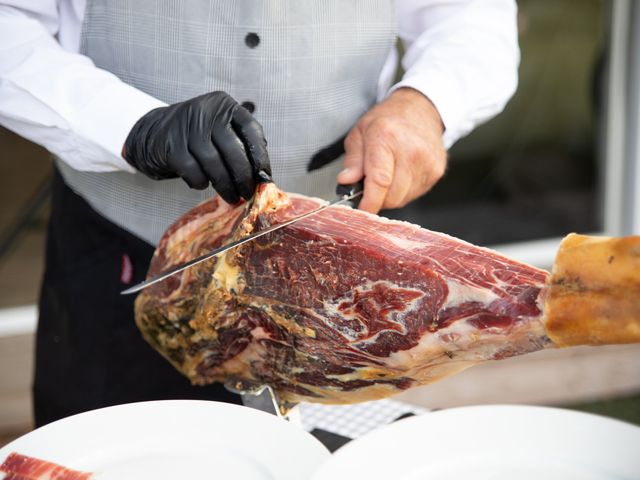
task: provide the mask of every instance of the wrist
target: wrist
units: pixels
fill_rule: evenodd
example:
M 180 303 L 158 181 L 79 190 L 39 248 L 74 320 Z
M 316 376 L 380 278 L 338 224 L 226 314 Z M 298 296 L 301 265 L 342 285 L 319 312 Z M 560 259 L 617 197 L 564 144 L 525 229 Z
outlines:
M 440 133 L 443 134 L 445 130 L 445 127 L 439 112 L 431 100 L 423 93 L 411 87 L 402 87 L 393 91 L 389 97 L 389 99 L 403 103 L 414 108 L 420 109 L 423 113 L 429 117 L 432 123 L 440 129 Z
M 124 160 L 136 170 L 153 179 L 171 178 L 171 172 L 166 170 L 163 160 L 156 155 L 152 155 L 153 141 L 149 141 L 158 135 L 157 128 L 159 123 L 168 107 L 164 106 L 150 110 L 140 117 L 131 128 L 123 144 L 121 153 Z

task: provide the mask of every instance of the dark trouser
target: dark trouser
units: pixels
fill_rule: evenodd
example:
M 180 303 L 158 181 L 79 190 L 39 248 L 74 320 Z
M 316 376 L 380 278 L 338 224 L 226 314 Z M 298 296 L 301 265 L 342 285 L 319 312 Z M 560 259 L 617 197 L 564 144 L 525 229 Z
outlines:
M 239 397 L 228 392 L 219 384 L 196 388 L 144 341 L 134 323 L 133 310 L 135 295 L 123 296 L 118 293 L 127 286 L 144 280 L 154 248 L 100 216 L 80 197 L 68 188 L 56 172 L 54 181 L 52 209 L 47 241 L 46 266 L 39 306 L 40 312 L 37 336 L 34 390 L 35 421 L 37 426 L 80 412 L 116 404 L 157 399 L 207 399 L 239 403 Z

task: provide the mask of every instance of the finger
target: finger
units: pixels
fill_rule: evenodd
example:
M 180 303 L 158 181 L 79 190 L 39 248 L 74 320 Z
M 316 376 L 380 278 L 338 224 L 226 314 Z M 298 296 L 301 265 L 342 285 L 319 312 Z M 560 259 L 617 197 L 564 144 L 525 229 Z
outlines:
M 365 146 L 364 166 L 365 184 L 363 198 L 358 208 L 372 213 L 377 213 L 382 208 L 393 179 L 395 165 L 393 154 L 389 148 L 383 144 L 376 143 Z
M 267 142 L 264 135 L 263 129 L 259 122 L 244 108 L 240 106 L 235 111 L 233 115 L 231 125 L 238 136 L 243 143 L 254 170 L 254 178 L 259 179 L 258 175 L 261 170 L 271 175 L 271 170 L 269 156 L 267 150 Z
M 190 153 L 185 149 L 180 150 L 169 154 L 168 163 L 173 170 L 185 181 L 190 188 L 202 190 L 209 186 L 209 181 L 207 177 L 200 167 L 198 163 Z
M 225 164 L 216 148 L 210 140 L 197 135 L 191 138 L 189 142 L 189 151 L 196 160 L 216 191 L 227 203 L 232 204 L 239 202 L 240 198 Z
M 401 169 L 396 162 L 396 166 L 392 183 L 388 191 L 382 207 L 384 209 L 399 208 L 403 206 L 409 201 L 413 182 L 413 177 L 411 173 L 405 169 Z
M 213 142 L 220 154 L 225 164 L 230 175 L 235 188 L 241 197 L 248 200 L 253 196 L 256 186 L 253 169 L 251 163 L 248 158 L 243 144 L 229 124 L 214 128 L 212 134 Z
M 364 144 L 362 135 L 359 129 L 354 128 L 346 138 L 344 144 L 345 148 L 344 167 L 342 171 L 338 174 L 337 181 L 341 184 L 348 184 L 358 182 L 364 175 Z

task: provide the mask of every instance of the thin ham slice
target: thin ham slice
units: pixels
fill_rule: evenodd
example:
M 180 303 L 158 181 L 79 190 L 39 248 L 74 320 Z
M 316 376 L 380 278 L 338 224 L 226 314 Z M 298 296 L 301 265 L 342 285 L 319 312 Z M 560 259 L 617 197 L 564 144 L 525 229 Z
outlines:
M 54 463 L 13 452 L 9 455 L 0 466 L 0 472 L 5 473 L 3 480 L 88 480 L 92 477 L 91 473 L 82 472 L 73 470 Z

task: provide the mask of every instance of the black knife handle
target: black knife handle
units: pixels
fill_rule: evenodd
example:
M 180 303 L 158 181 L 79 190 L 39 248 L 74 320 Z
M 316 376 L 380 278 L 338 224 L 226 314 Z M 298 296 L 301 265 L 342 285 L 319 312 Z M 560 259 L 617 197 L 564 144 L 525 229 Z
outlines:
M 356 193 L 364 190 L 364 178 L 359 181 L 355 183 L 351 184 L 338 184 L 336 188 L 336 193 L 338 197 L 350 196 Z M 353 208 L 357 208 L 363 195 L 359 195 L 348 202 Z

